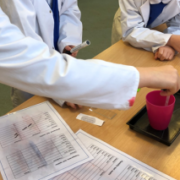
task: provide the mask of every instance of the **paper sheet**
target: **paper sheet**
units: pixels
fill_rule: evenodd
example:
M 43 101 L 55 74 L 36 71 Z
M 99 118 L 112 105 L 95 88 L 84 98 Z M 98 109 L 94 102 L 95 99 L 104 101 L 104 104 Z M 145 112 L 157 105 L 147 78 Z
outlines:
M 91 155 L 72 131 L 62 118 L 51 105 L 49 102 L 45 102 L 2 117 L 0 119 L 0 169 L 4 180 L 45 180 L 58 175 L 65 172 L 86 162 L 93 159 Z
M 78 137 L 81 140 L 88 150 L 93 156 L 94 160 L 91 161 L 58 176 L 52 179 L 55 180 L 174 180 L 174 179 L 166 175 L 147 165 L 124 153 L 116 149 L 104 142 L 92 136 L 81 130 L 80 130 L 76 133 Z

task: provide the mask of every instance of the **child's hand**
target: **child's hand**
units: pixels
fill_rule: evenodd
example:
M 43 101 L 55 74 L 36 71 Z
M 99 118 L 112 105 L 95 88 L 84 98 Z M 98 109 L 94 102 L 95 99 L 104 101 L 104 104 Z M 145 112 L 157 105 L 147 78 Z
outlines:
M 76 46 L 68 45 L 70 46 L 66 46 L 63 51 L 63 53 L 65 53 L 69 51 Z M 78 51 L 76 51 L 72 53 L 71 56 L 76 57 L 78 53 Z
M 78 109 L 77 108 L 81 109 L 83 106 L 75 104 L 69 102 L 65 102 L 66 105 L 74 109 Z
M 172 60 L 175 54 L 175 51 L 172 47 L 168 46 L 162 46 L 164 47 L 160 47 L 155 54 L 155 59 L 160 59 L 161 61 L 166 60 Z
M 168 65 L 168 66 L 153 67 L 145 68 L 141 67 L 136 69 L 139 71 L 140 75 L 139 89 L 140 88 L 145 87 L 161 89 L 165 89 L 168 91 L 163 91 L 162 90 L 161 95 L 170 95 L 176 93 L 180 88 L 180 78 L 178 74 L 178 72 L 173 66 Z

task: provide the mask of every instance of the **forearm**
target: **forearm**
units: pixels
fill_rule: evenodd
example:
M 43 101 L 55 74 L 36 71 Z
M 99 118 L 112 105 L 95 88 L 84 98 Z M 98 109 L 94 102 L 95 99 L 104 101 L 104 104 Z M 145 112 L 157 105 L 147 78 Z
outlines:
M 151 83 L 150 84 L 151 79 L 151 75 L 152 77 L 151 73 L 147 72 L 151 70 L 149 67 L 149 70 L 146 68 L 141 67 L 137 67 L 137 71 L 138 70 L 140 74 L 139 87 L 137 88 L 148 87 Z
M 138 29 L 134 29 L 132 33 L 130 33 L 125 39 L 124 37 L 124 41 L 129 43 L 133 46 L 138 48 L 142 48 L 147 50 L 150 51 L 154 52 L 160 47 L 165 46 L 168 42 L 171 36 L 171 34 L 166 34 L 153 30 L 151 30 L 147 28 L 136 28 Z
M 176 39 L 177 35 L 172 35 L 169 39 L 166 45 L 169 46 L 173 47 L 173 46 L 176 41 Z

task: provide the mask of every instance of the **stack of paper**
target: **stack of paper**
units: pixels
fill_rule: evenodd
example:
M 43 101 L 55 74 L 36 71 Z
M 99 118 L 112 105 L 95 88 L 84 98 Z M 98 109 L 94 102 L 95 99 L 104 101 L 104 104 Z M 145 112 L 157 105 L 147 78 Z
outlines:
M 48 101 L 17 112 L 9 115 L 4 116 L 0 118 L 0 166 L 1 172 L 3 179 L 8 180 L 37 180 L 41 179 L 46 180 L 65 172 L 86 162 L 93 159 L 92 155 L 88 151 L 69 127 L 62 118 L 51 105 Z
M 51 105 L 49 102 L 45 102 L 0 118 L 0 169 L 4 180 L 174 180 L 174 179 L 154 169 L 105 143 L 81 130 L 78 131 L 75 135 L 66 123 Z

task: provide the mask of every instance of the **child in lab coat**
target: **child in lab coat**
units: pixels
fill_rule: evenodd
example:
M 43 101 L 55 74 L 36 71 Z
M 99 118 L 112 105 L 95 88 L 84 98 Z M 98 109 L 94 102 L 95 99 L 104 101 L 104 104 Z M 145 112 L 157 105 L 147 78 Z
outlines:
M 77 4 L 77 0 L 42 0 L 38 1 L 34 0 L 1 0 L 0 4 L 2 8 L 9 17 L 11 22 L 12 23 L 18 26 L 25 36 L 29 36 L 40 41 L 44 41 L 48 45 L 50 49 L 55 49 L 61 53 L 65 53 L 70 50 L 75 46 L 82 42 L 82 24 L 80 20 L 81 14 Z M 14 106 L 16 106 L 33 96 L 33 95 L 14 88 L 12 88 L 12 94 L 11 98 Z M 81 106 L 68 102 L 66 102 L 67 105 L 75 109 Z M 54 99 L 58 104 L 63 105 L 65 100 L 58 100 Z M 78 52 L 75 52 L 70 55 L 76 57 Z M 4 8 L 8 6 L 10 8 Z M 8 5 L 11 4 L 11 6 Z
M 172 60 L 176 53 L 176 51 L 180 53 L 180 28 L 179 30 L 180 24 L 180 0 L 143 0 L 139 1 L 133 0 L 119 0 L 120 10 L 121 11 L 120 18 L 121 28 L 123 41 L 130 43 L 133 47 L 142 48 L 149 51 L 153 51 L 155 59 L 166 60 Z M 164 23 L 166 22 L 167 28 L 164 32 L 160 32 L 152 29 Z
M 66 54 L 61 54 L 54 50 L 50 50 L 45 43 L 23 35 L 21 31 L 16 26 L 11 24 L 6 14 L 5 14 L 0 7 L 0 25 L 1 29 L 0 38 L 0 83 L 2 83 L 22 90 L 30 93 L 55 99 L 65 99 L 76 104 L 81 104 L 86 106 L 95 107 L 103 109 L 127 109 L 133 105 L 137 92 L 137 88 L 147 87 L 152 88 L 165 89 L 168 91 L 162 91 L 161 95 L 167 96 L 176 93 L 180 88 L 180 78 L 176 69 L 171 66 L 149 67 L 136 67 L 112 63 L 96 59 L 85 60 L 80 60 Z

